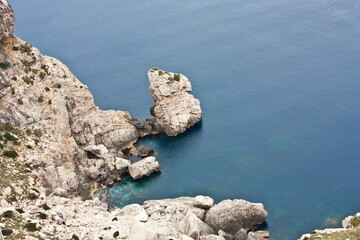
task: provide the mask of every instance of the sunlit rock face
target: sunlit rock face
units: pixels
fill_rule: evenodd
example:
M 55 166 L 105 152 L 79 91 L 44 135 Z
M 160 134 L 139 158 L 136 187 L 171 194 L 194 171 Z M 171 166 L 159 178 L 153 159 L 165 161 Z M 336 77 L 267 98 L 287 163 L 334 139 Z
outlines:
M 188 128 L 201 121 L 202 113 L 200 106 L 200 101 L 191 94 L 192 88 L 191 84 L 187 77 L 181 74 L 178 74 L 167 72 L 154 68 L 148 72 L 148 76 L 150 83 L 150 89 L 154 102 L 154 106 L 151 112 L 152 115 L 155 120 L 153 124 L 155 130 L 159 132 L 163 132 L 169 136 L 175 136 L 186 131 Z

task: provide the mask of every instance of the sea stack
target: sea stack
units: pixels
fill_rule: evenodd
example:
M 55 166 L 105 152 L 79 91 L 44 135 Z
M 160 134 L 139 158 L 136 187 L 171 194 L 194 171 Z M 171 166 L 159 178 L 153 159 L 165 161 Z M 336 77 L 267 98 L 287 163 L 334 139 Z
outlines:
M 156 68 L 154 68 L 148 71 L 148 76 L 150 83 L 150 90 L 154 101 L 154 105 L 151 109 L 151 113 L 153 117 L 153 129 L 158 132 L 163 132 L 169 136 L 176 136 L 184 132 L 189 128 L 200 121 L 202 116 L 202 113 L 200 105 L 200 101 L 191 94 L 192 88 L 191 84 L 187 77 L 181 74 L 163 71 Z

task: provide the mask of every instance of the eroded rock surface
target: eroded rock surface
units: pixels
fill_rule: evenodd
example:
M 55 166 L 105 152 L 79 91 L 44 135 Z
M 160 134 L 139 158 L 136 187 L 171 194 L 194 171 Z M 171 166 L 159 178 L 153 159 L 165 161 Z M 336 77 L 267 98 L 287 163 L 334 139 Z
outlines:
M 160 165 L 156 159 L 156 158 L 152 156 L 139 160 L 139 161 L 132 164 L 128 167 L 130 176 L 135 180 L 141 178 L 145 176 L 150 176 L 152 173 L 157 172 L 160 170 Z
M 239 229 L 243 228 L 248 231 L 256 225 L 262 224 L 265 220 L 267 216 L 267 213 L 264 209 L 263 204 L 259 203 L 251 203 L 247 201 L 243 200 L 235 199 L 237 200 L 225 200 L 215 205 L 208 211 L 205 217 L 205 222 L 210 226 L 216 231 L 223 230 L 231 234 L 235 234 Z
M 151 112 L 153 116 L 153 126 L 155 131 L 163 132 L 169 136 L 175 136 L 183 132 L 201 120 L 202 112 L 200 106 L 200 101 L 191 94 L 192 88 L 191 84 L 187 77 L 181 74 L 176 74 L 168 72 L 164 72 L 155 68 L 148 72 L 148 76 L 150 83 L 150 89 L 154 102 L 154 106 Z
M 6 37 L 13 32 L 15 17 L 15 16 L 10 6 L 7 2 L 6 0 L 1 0 L 0 3 L 0 40 L 4 37 Z

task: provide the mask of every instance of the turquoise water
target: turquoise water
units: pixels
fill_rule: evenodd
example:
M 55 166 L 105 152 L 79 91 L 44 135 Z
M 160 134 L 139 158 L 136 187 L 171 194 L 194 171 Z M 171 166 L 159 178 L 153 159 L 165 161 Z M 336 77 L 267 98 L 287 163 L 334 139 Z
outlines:
M 275 239 L 292 240 L 316 228 L 339 226 L 341 217 L 360 211 L 360 125 L 360 1 L 308 1 L 275 0 L 241 1 L 167 1 L 163 0 L 107 1 L 82 0 L 72 1 L 39 0 L 35 1 L 13 0 L 11 4 L 17 15 L 15 34 L 41 49 L 43 53 L 61 59 L 81 81 L 88 85 L 95 98 L 95 102 L 103 109 L 127 110 L 135 117 L 143 120 L 150 117 L 149 109 L 152 105 L 152 99 L 148 89 L 147 70 L 155 66 L 166 70 L 185 74 L 192 81 L 194 95 L 202 102 L 203 122 L 177 138 L 161 136 L 142 139 L 141 144 L 155 148 L 162 170 L 161 174 L 136 182 L 129 180 L 110 189 L 109 203 L 119 207 L 129 203 L 141 203 L 145 200 L 179 196 L 203 194 L 212 196 L 217 202 L 227 198 L 240 198 L 263 203 L 269 214 L 266 227 Z

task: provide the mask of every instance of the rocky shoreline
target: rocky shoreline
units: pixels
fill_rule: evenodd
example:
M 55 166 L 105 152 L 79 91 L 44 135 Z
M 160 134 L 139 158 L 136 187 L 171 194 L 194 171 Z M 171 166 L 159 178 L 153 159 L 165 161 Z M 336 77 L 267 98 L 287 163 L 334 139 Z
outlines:
M 165 134 L 169 136 L 177 136 L 201 121 L 202 113 L 199 100 L 190 94 L 192 87 L 186 76 L 153 68 L 148 73 L 151 94 L 155 103 L 151 110 L 151 118 L 144 121 L 134 119 L 128 112 L 110 110 L 104 111 L 95 106 L 93 97 L 86 86 L 79 81 L 64 64 L 54 58 L 42 55 L 39 50 L 13 35 L 15 17 L 10 5 L 4 0 L 0 0 L 0 153 L 1 180 L 0 185 L 0 222 L 1 234 L 7 239 L 142 239 L 260 240 L 270 238 L 269 233 L 265 231 L 254 231 L 266 220 L 267 214 L 262 203 L 251 203 L 240 199 L 226 200 L 214 205 L 214 200 L 206 196 L 187 197 L 146 201 L 143 205 L 132 204 L 120 209 L 111 208 L 104 202 L 92 197 L 99 184 L 110 186 L 122 180 L 124 174 L 128 174 L 135 180 L 160 171 L 160 164 L 153 155 L 153 149 L 135 145 L 138 138 L 151 134 Z M 126 154 L 143 157 L 136 163 L 126 159 Z

